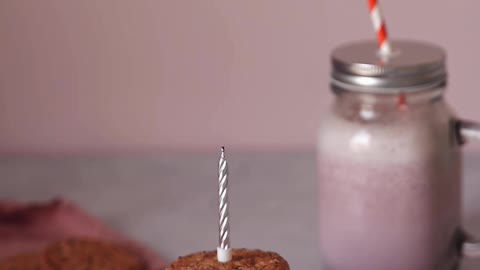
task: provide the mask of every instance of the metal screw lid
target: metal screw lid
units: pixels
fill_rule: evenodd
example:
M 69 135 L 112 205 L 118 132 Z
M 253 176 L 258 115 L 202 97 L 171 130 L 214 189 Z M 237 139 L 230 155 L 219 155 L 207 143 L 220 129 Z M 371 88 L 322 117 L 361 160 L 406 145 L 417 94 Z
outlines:
M 383 56 L 378 53 L 377 43 L 374 41 L 361 41 L 347 44 L 334 49 L 331 56 L 332 64 L 332 83 L 333 87 L 349 90 L 372 93 L 391 93 L 421 91 L 438 87 L 445 85 L 447 76 L 446 71 L 446 52 L 441 48 L 431 44 L 417 41 L 397 40 L 393 40 L 393 53 L 389 56 Z

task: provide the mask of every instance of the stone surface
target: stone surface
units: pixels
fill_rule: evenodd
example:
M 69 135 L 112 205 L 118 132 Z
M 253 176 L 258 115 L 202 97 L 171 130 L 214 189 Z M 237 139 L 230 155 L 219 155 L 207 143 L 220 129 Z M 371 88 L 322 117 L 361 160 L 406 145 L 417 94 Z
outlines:
M 215 249 L 217 245 L 217 181 L 216 168 L 218 160 L 218 153 L 166 153 L 154 155 L 142 155 L 123 157 L 19 158 L 0 158 L 0 198 L 25 201 L 44 200 L 60 195 L 76 202 L 120 231 L 152 247 L 169 262 L 180 256 L 203 250 Z M 230 180 L 231 242 L 234 248 L 257 248 L 277 252 L 289 262 L 291 269 L 319 269 L 320 261 L 318 252 L 316 180 L 315 157 L 313 153 L 295 152 L 260 153 L 248 152 L 242 153 L 228 152 Z M 480 235 L 480 154 L 467 153 L 465 160 L 465 225 L 474 234 Z M 480 268 L 480 261 L 469 260 L 464 262 L 463 270 L 471 270 Z

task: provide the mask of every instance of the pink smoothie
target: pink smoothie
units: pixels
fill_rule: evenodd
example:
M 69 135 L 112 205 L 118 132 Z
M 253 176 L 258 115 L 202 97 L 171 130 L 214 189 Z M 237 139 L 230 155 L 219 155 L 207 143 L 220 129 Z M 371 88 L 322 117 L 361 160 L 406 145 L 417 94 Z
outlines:
M 460 237 L 460 212 L 461 167 L 458 147 L 454 146 L 451 137 L 449 117 L 433 110 L 432 115 L 421 111 L 414 111 L 399 117 L 397 122 L 385 121 L 369 122 L 360 118 L 348 119 L 332 113 L 325 120 L 319 136 L 318 149 L 319 187 L 320 209 L 319 215 L 321 256 L 326 269 L 337 270 L 450 270 L 455 268 L 458 261 L 458 244 Z M 430 117 L 429 125 L 415 121 L 419 117 Z

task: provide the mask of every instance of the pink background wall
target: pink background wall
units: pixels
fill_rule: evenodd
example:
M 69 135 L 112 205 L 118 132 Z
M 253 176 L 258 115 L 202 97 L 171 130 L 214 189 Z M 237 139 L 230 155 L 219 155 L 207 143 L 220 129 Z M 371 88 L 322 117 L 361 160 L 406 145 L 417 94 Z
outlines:
M 62 152 L 164 149 L 203 149 L 225 144 L 231 147 L 254 148 L 312 148 L 318 119 L 331 98 L 328 89 L 328 53 L 333 46 L 348 40 L 373 37 L 365 1 L 277 0 L 249 0 L 235 1 L 213 0 L 122 0 L 96 1 L 33 0 L 29 1 L 0 1 L 0 152 L 21 152 L 58 151 Z M 474 49 L 480 47 L 478 10 L 480 6 L 478 1 L 445 1 L 383 0 L 383 5 L 392 36 L 424 39 L 441 44 L 449 50 L 449 63 L 451 74 L 449 98 L 457 111 L 467 117 L 480 119 L 480 90 L 475 79 L 480 56 Z

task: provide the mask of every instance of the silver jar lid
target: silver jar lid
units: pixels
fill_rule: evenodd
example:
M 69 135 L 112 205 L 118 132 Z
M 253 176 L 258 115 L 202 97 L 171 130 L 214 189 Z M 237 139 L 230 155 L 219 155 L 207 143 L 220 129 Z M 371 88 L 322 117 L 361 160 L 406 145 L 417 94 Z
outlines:
M 375 41 L 362 41 L 350 43 L 334 49 L 331 56 L 332 64 L 332 83 L 333 87 L 355 91 L 375 93 L 393 93 L 418 91 L 436 88 L 445 85 L 447 76 L 446 71 L 446 54 L 444 50 L 437 46 L 423 42 L 402 40 L 392 40 L 393 52 L 390 56 L 383 56 L 378 53 L 378 48 Z

